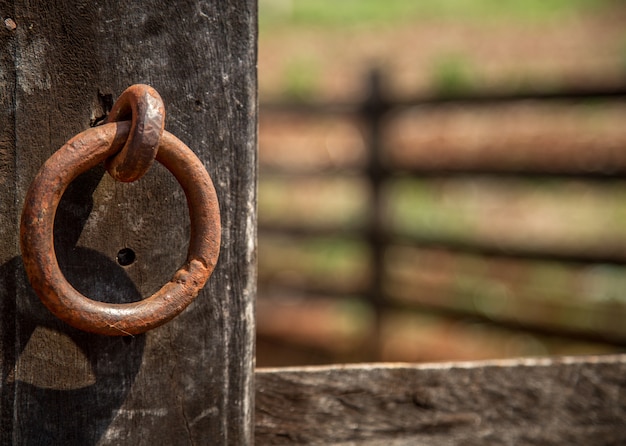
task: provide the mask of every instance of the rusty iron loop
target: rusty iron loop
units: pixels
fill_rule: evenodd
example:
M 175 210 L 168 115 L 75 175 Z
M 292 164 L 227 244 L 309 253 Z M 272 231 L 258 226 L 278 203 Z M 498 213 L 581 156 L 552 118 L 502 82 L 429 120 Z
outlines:
M 135 84 L 125 90 L 114 104 L 106 120 L 107 123 L 130 120 L 132 124 L 128 139 L 119 153 L 115 154 L 105 161 L 105 166 L 109 174 L 118 181 L 125 182 L 132 182 L 142 177 L 149 169 L 156 156 L 160 139 L 164 131 L 165 119 L 165 108 L 162 98 L 154 88 L 143 84 Z
M 96 301 L 87 298 L 70 285 L 59 268 L 54 248 L 53 231 L 56 209 L 66 188 L 80 174 L 94 167 L 119 151 L 131 132 L 131 122 L 124 121 L 111 123 L 84 131 L 70 140 L 46 161 L 33 181 L 26 196 L 20 231 L 23 260 L 31 285 L 47 308 L 59 318 L 74 327 L 90 332 L 106 335 L 118 336 L 139 334 L 165 323 L 181 312 L 194 300 L 214 269 L 219 253 L 221 232 L 218 202 L 213 184 L 202 163 L 188 147 L 174 136 L 164 130 L 159 144 L 156 159 L 172 173 L 180 184 L 187 198 L 191 225 L 190 242 L 185 263 L 161 289 L 151 296 L 138 302 L 116 304 Z

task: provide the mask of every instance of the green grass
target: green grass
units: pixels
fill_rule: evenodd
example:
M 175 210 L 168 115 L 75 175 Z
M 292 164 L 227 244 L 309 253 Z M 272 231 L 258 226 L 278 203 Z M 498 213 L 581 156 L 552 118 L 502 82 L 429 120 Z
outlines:
M 299 283 L 310 281 L 314 283 L 329 285 L 343 285 L 360 281 L 367 276 L 369 257 L 368 247 L 363 242 L 331 237 L 322 237 L 299 239 L 295 239 L 287 237 L 274 237 L 266 236 L 259 240 L 259 264 L 263 266 L 259 272 L 261 280 L 280 272 L 289 271 L 292 278 L 296 276 Z
M 452 95 L 464 93 L 470 91 L 475 83 L 474 69 L 469 59 L 462 54 L 452 53 L 441 55 L 435 59 L 432 66 L 431 83 L 435 91 L 441 95 Z
M 295 60 L 291 60 L 287 67 L 284 75 L 285 95 L 290 98 L 297 101 L 303 101 L 310 100 L 318 90 L 319 64 L 313 59 L 302 58 Z
M 556 19 L 597 10 L 609 4 L 613 0 L 338 0 L 260 0 L 259 6 L 261 26 L 290 25 L 319 25 L 332 27 L 361 24 L 384 23 L 395 23 L 405 21 L 444 19 L 478 20 L 493 19 L 513 19 L 523 21 L 536 21 Z

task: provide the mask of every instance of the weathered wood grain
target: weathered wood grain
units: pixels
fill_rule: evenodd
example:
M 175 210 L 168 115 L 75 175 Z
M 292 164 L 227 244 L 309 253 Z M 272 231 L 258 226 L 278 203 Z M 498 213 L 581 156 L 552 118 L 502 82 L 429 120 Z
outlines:
M 14 188 L 16 181 L 16 173 L 14 166 L 16 158 L 15 124 L 15 78 L 16 80 L 14 30 L 7 28 L 4 21 L 12 14 L 11 5 L 2 2 L 0 14 L 0 353 L 0 363 L 3 382 L 15 365 L 15 298 L 10 296 L 15 296 L 15 262 L 10 261 L 18 252 L 17 211 Z M 13 417 L 13 402 L 11 389 L 3 383 L 0 387 L 0 437 L 0 443 L 7 444 L 3 426 L 11 426 Z
M 318 445 L 554 445 L 626 445 L 626 356 L 591 357 L 517 360 L 483 363 L 419 365 L 367 365 L 259 370 L 256 375 L 256 443 L 261 445 L 305 444 Z
M 0 285 L 2 385 L 0 443 L 25 445 L 156 444 L 249 444 L 252 436 L 253 314 L 255 245 L 256 105 L 256 1 L 250 0 L 215 1 L 187 0 L 178 1 L 146 0 L 127 2 L 73 0 L 31 2 L 18 0 L 0 2 L 0 17 L 16 24 L 0 29 Z M 25 191 L 42 163 L 69 138 L 101 119 L 114 100 L 128 85 L 145 82 L 158 90 L 166 104 L 166 129 L 186 143 L 202 159 L 216 186 L 222 217 L 222 250 L 216 271 L 194 304 L 173 321 L 140 337 L 114 339 L 86 334 L 65 326 L 47 312 L 30 290 L 20 261 L 17 240 L 19 216 Z M 190 229 L 183 192 L 166 170 L 156 165 L 145 178 L 133 184 L 117 184 L 99 167 L 78 178 L 65 195 L 56 217 L 55 246 L 62 270 L 76 289 L 93 298 L 116 302 L 135 300 L 157 291 L 184 261 Z M 116 263 L 116 254 L 124 247 L 135 251 L 138 260 L 125 268 Z

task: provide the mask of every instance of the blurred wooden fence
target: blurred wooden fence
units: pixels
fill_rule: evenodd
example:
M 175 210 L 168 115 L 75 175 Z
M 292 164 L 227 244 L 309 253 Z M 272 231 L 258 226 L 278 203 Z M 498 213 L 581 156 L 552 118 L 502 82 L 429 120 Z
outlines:
M 372 191 L 367 223 L 358 232 L 352 229 L 342 236 L 366 240 L 371 254 L 371 280 L 367 291 L 363 297 L 372 305 L 377 315 L 390 308 L 401 308 L 408 303 L 387 298 L 385 283 L 385 253 L 390 245 L 409 245 L 440 250 L 456 254 L 466 254 L 498 259 L 549 260 L 572 265 L 605 264 L 626 265 L 626 251 L 616 244 L 593 250 L 548 250 L 532 246 L 502 247 L 492 244 L 435 237 L 392 233 L 383 222 L 383 189 L 390 179 L 400 176 L 409 176 L 421 178 L 439 178 L 481 176 L 493 177 L 578 179 L 587 181 L 623 180 L 626 176 L 626 149 L 595 154 L 591 164 L 587 155 L 566 154 L 560 157 L 538 156 L 512 160 L 501 157 L 479 157 L 459 162 L 452 158 L 447 160 L 437 156 L 437 147 L 432 148 L 432 159 L 402 166 L 386 163 L 384 129 L 398 112 L 418 107 L 426 114 L 429 109 L 445 105 L 459 105 L 474 108 L 523 102 L 574 104 L 587 101 L 617 102 L 626 100 L 626 85 L 603 88 L 583 88 L 562 90 L 510 92 L 493 92 L 424 96 L 411 98 L 393 99 L 386 94 L 383 79 L 379 71 L 372 71 L 369 76 L 367 92 L 361 101 L 350 103 L 314 103 L 286 102 L 261 104 L 261 115 L 275 113 L 288 113 L 306 117 L 335 115 L 356 117 L 363 124 L 365 144 L 367 148 L 367 163 L 361 174 L 368 182 Z M 526 331 L 540 335 L 554 336 L 583 341 L 607 343 L 620 347 L 626 347 L 626 331 L 583 330 L 567 326 L 510 318 L 498 319 L 471 311 L 439 305 L 430 301 L 417 302 L 419 308 L 455 319 L 483 321 L 510 329 Z M 330 235 L 327 230 L 282 224 L 261 224 L 259 230 L 261 238 L 265 234 L 286 234 L 296 237 Z M 324 171 L 292 171 L 261 165 L 261 177 L 327 175 Z M 333 170 L 331 175 L 342 175 L 342 170 Z

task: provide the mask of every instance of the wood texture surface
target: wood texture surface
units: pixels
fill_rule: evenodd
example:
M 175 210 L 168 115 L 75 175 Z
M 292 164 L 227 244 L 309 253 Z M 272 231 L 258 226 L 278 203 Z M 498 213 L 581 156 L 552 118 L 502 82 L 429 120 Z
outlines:
M 536 359 L 482 363 L 427 365 L 384 365 L 260 370 L 256 375 L 256 444 L 261 445 L 284 445 L 288 444 L 393 446 L 410 445 L 626 445 L 626 356 L 607 356 L 552 359 Z
M 83 1 L 14 1 L 0 1 L 0 288 L 2 385 L 0 444 L 65 445 L 249 444 L 252 440 L 255 228 L 256 138 L 256 2 L 252 0 L 207 1 L 193 0 L 176 1 L 146 0 L 129 2 Z M 129 84 L 148 83 L 160 93 L 166 105 L 166 129 L 186 143 L 201 158 L 214 182 L 220 204 L 223 233 L 221 253 L 215 273 L 194 303 L 173 321 L 142 336 L 115 339 L 79 332 L 54 319 L 33 294 L 23 271 L 17 241 L 19 217 L 25 192 L 41 164 L 68 139 L 102 119 L 115 99 Z M 61 268 L 74 287 L 91 298 L 124 303 L 152 294 L 161 287 L 184 261 L 189 237 L 189 222 L 184 195 L 173 177 L 162 166 L 154 166 L 148 175 L 136 183 L 122 184 L 113 180 L 99 167 L 76 179 L 60 204 L 55 223 L 55 247 Z M 124 268 L 116 263 L 117 252 L 124 247 L 136 252 L 136 262 Z

